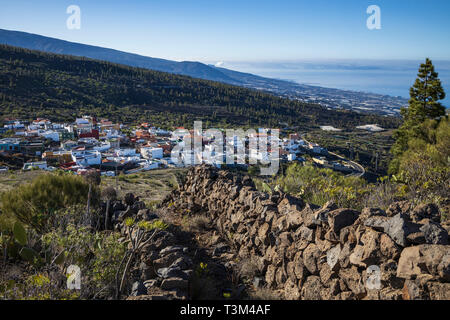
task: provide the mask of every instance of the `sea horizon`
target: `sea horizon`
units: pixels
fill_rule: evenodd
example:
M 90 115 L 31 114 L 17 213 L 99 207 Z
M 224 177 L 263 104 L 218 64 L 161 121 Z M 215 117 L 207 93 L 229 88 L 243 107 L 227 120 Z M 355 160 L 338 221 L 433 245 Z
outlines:
M 423 60 L 342 60 L 309 60 L 287 61 L 259 61 L 255 62 L 249 61 L 241 61 L 219 62 L 220 67 L 270 78 L 291 81 L 301 84 L 354 91 L 380 94 L 409 99 L 409 89 L 413 84 L 417 76 L 418 69 Z M 436 68 L 447 96 L 441 103 L 450 108 L 450 60 L 432 60 Z

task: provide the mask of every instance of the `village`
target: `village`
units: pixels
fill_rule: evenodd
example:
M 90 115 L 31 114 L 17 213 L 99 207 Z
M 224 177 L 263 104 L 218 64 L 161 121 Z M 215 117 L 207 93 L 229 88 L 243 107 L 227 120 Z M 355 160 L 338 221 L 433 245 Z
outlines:
M 172 149 L 183 141 L 186 135 L 195 136 L 193 131 L 181 128 L 171 131 L 152 126 L 148 123 L 132 126 L 113 122 L 106 119 L 97 119 L 91 116 L 83 116 L 72 123 L 54 123 L 47 119 L 39 118 L 30 122 L 13 119 L 5 119 L 0 130 L 0 172 L 7 172 L 11 170 L 42 170 L 53 171 L 58 169 L 82 175 L 93 169 L 99 170 L 101 175 L 114 176 L 121 174 L 129 174 L 156 169 L 182 167 L 201 163 L 196 161 L 194 151 L 183 155 L 183 161 L 172 161 Z M 314 143 L 306 141 L 300 133 L 290 133 L 279 139 L 279 155 L 277 160 L 284 162 L 297 161 L 303 163 L 308 161 L 319 167 L 325 167 L 348 174 L 360 173 L 363 169 L 359 168 L 353 163 L 330 153 L 324 148 Z M 257 161 L 267 160 L 270 149 L 270 144 L 265 153 L 250 149 L 245 152 L 244 159 L 235 159 L 235 165 L 246 168 Z M 201 133 L 203 153 L 207 152 L 216 159 L 216 167 L 226 162 L 225 152 L 213 150 L 214 140 Z M 228 147 L 237 148 L 248 145 L 249 136 L 243 141 L 233 139 L 227 140 Z

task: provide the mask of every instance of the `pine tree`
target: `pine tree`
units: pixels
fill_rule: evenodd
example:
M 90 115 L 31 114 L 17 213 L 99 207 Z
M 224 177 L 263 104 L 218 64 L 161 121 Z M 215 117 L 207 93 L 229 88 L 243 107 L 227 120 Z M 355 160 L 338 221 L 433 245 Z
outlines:
M 420 136 L 423 132 L 421 125 L 427 120 L 440 118 L 446 114 L 446 108 L 438 101 L 445 98 L 445 93 L 440 80 L 432 62 L 428 57 L 424 63 L 419 66 L 418 76 L 410 90 L 409 108 L 402 108 L 401 113 L 403 120 L 402 126 L 395 132 L 394 137 L 397 140 L 391 150 L 394 158 L 390 165 L 390 173 L 397 173 L 400 158 L 405 151 L 408 150 L 408 142 L 413 138 Z
M 445 93 L 441 84 L 438 74 L 435 70 L 431 60 L 427 57 L 425 64 L 421 64 L 417 78 L 414 84 L 410 89 L 410 94 L 409 107 L 406 116 L 406 121 L 413 125 L 417 125 L 430 118 L 437 118 L 445 115 L 445 108 L 441 103 L 437 102 L 445 98 Z

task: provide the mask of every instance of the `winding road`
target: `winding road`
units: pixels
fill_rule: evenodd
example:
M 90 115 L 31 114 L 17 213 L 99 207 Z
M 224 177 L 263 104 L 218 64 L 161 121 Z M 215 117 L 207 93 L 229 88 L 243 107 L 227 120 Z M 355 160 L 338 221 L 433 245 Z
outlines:
M 337 157 L 346 162 L 353 168 L 354 172 L 348 175 L 349 176 L 363 177 L 365 173 L 365 170 L 363 166 L 356 162 L 348 159 L 335 153 L 328 151 L 328 153 Z M 305 137 L 306 133 L 300 135 L 303 140 L 307 143 L 311 143 L 305 139 Z

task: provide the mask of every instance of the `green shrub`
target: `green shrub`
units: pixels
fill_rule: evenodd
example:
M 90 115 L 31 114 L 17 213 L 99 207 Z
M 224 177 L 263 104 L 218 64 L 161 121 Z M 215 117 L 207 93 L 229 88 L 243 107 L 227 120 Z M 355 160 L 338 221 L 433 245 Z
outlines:
M 54 215 L 57 210 L 82 203 L 87 202 L 89 186 L 81 177 L 70 175 L 63 175 L 45 174 L 37 177 L 29 184 L 22 185 L 2 194 L 1 198 L 2 214 L 6 217 L 13 217 L 30 226 L 40 233 L 46 232 L 47 228 L 47 221 Z M 91 203 L 96 203 L 99 197 L 99 193 L 98 189 L 94 187 Z
M 274 183 L 276 188 L 280 188 L 285 192 L 303 198 L 306 202 L 315 204 L 320 206 L 331 200 L 341 207 L 347 207 L 360 209 L 362 205 L 362 199 L 368 194 L 369 190 L 366 183 L 363 179 L 351 176 L 345 176 L 330 169 L 321 169 L 308 165 L 302 165 L 295 163 L 287 168 L 285 175 L 278 177 Z

